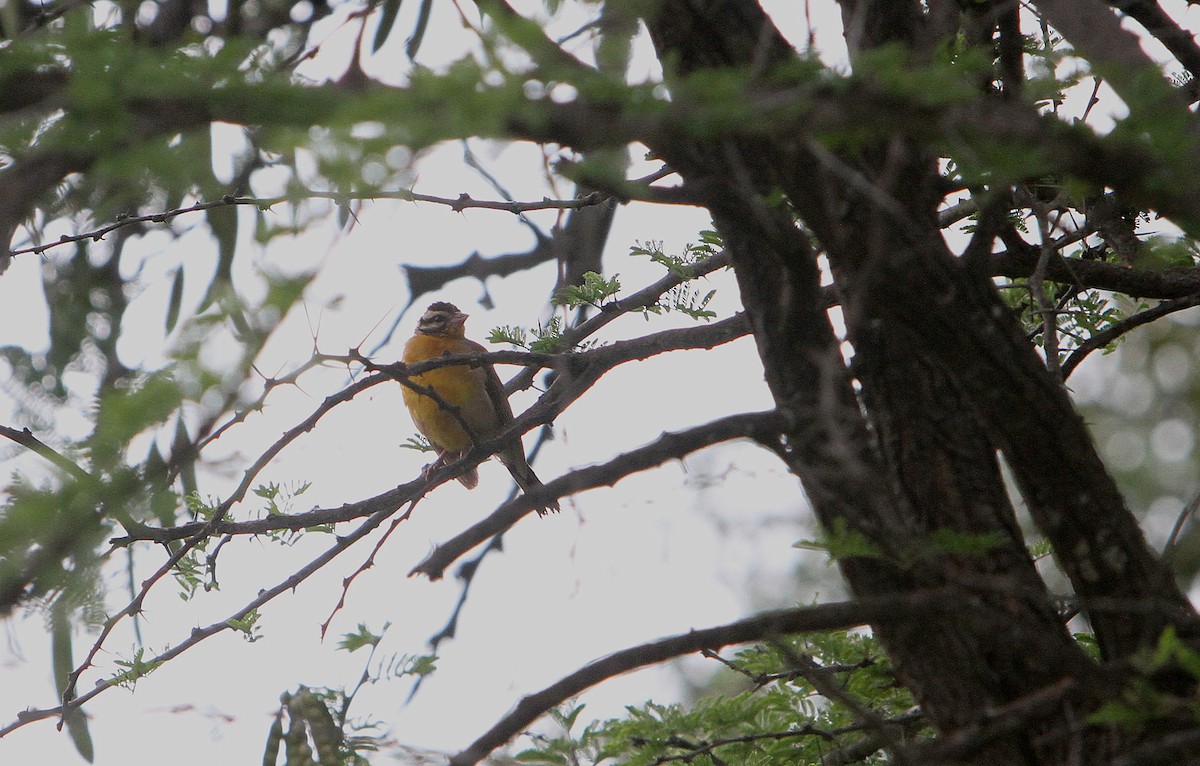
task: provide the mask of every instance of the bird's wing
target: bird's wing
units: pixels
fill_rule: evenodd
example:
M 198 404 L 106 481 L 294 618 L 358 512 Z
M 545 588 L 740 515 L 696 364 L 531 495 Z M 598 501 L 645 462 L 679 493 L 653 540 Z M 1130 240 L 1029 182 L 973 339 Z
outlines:
M 485 386 L 487 394 L 497 415 L 499 426 L 503 427 L 512 422 L 514 418 L 513 413 L 502 383 L 493 365 L 487 363 L 481 367 L 485 375 Z M 490 350 L 475 341 L 467 341 L 471 348 L 468 353 L 485 353 Z

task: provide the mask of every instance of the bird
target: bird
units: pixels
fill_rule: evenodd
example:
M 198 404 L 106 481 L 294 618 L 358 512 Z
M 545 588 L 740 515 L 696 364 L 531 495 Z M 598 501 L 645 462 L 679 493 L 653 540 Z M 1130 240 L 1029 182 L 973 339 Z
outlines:
M 477 366 L 447 366 L 412 376 L 410 381 L 420 387 L 432 389 L 437 399 L 408 386 L 402 386 L 403 400 L 416 426 L 438 452 L 436 466 L 463 455 L 478 442 L 486 441 L 506 429 L 513 422 L 513 414 L 502 384 L 492 364 Z M 420 318 L 414 333 L 405 345 L 402 361 L 407 365 L 451 355 L 485 352 L 485 347 L 465 337 L 464 325 L 468 316 L 451 303 L 438 301 L 431 304 Z M 495 455 L 506 467 L 522 491 L 527 493 L 543 485 L 527 461 L 521 441 L 517 439 Z M 478 485 L 478 471 L 474 467 L 456 477 L 469 490 Z M 541 515 L 561 508 L 552 498 L 536 511 Z

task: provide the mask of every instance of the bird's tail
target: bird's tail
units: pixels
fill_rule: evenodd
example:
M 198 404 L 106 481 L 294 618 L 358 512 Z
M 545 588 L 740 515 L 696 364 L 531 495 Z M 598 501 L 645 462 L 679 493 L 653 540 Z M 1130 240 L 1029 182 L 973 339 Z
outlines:
M 479 477 L 477 468 L 472 468 L 456 477 L 457 480 L 468 490 L 474 489 L 479 484 Z
M 511 450 L 507 450 L 499 456 L 520 488 L 527 494 L 543 486 L 543 484 L 527 461 L 521 447 Z M 539 515 L 544 515 L 549 512 L 557 512 L 561 510 L 557 500 L 549 499 L 540 507 L 536 509 Z

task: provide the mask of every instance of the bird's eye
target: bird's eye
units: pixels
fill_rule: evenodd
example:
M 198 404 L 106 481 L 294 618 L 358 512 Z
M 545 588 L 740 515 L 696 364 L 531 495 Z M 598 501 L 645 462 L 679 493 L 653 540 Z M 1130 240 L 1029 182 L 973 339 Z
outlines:
M 447 317 L 441 313 L 429 316 L 423 317 L 419 324 L 422 329 L 429 331 L 445 328 L 447 322 Z

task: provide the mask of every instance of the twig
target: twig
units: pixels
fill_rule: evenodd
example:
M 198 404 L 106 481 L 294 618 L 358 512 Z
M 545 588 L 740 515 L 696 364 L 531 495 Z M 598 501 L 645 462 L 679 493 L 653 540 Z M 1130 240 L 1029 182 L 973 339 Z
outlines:
M 108 619 L 82 663 L 71 672 L 62 696 L 65 704 L 73 699 L 78 679 L 89 667 L 116 625 L 127 616 L 139 613 L 145 598 L 151 588 L 177 565 L 195 546 L 216 532 L 232 507 L 243 499 L 259 473 L 289 444 L 302 434 L 312 429 L 320 419 L 338 404 L 351 399 L 359 392 L 386 379 L 382 376 L 372 376 L 349 386 L 337 394 L 326 398 L 318 408 L 301 422 L 287 431 L 273 444 L 244 472 L 242 480 L 230 496 L 218 506 L 210 520 L 190 529 L 183 542 L 153 574 L 143 582 L 138 592 L 127 606 Z M 142 526 L 128 525 L 131 537 L 139 530 L 150 529 Z M 122 541 L 113 541 L 112 545 L 119 545 Z
M 599 312 L 580 324 L 565 331 L 561 336 L 560 345 L 564 348 L 572 348 L 611 322 L 627 313 L 642 310 L 655 304 L 660 297 L 675 287 L 687 281 L 705 276 L 719 269 L 730 265 L 731 259 L 727 250 L 697 262 L 686 269 L 686 273 L 670 272 L 656 282 L 629 296 L 601 305 Z M 508 393 L 526 389 L 532 384 L 536 369 L 526 369 L 509 381 L 505 387 Z
M 848 710 L 856 721 L 882 741 L 893 762 L 903 765 L 909 762 L 899 747 L 899 742 L 894 731 L 890 730 L 884 718 L 858 701 L 841 687 L 831 671 L 823 667 L 810 655 L 797 653 L 776 638 L 772 644 L 788 661 L 802 677 L 810 683 L 816 691 L 830 701 L 838 703 Z
M 776 673 L 755 673 L 713 651 L 703 650 L 701 655 L 719 662 L 731 670 L 748 678 L 757 687 L 761 687 L 776 681 L 790 681 L 803 675 L 802 671 L 798 670 Z M 822 666 L 824 670 L 831 673 L 842 672 L 851 672 L 873 666 L 876 662 L 875 658 L 865 657 L 861 661 L 849 664 L 826 665 Z
M 405 512 L 393 520 L 386 531 L 380 538 L 372 549 L 366 560 L 353 572 L 343 579 L 341 595 L 338 602 L 320 628 L 320 635 L 323 640 L 334 617 L 344 606 L 348 591 L 354 580 L 361 574 L 372 567 L 376 556 L 391 535 L 400 524 L 410 518 L 413 511 L 421 498 L 419 496 L 412 500 Z
M 460 565 L 456 577 L 461 583 L 460 595 L 443 627 L 427 641 L 431 651 L 436 651 L 441 642 L 454 636 L 456 632 L 457 624 L 475 577 L 484 558 L 491 553 L 502 549 L 503 533 L 493 536 L 475 558 Z M 528 457 L 528 462 L 532 465 L 545 442 L 549 429 L 544 425 Z M 505 500 L 506 503 L 512 501 L 518 494 L 516 486 Z M 414 694 L 419 687 L 422 679 L 418 679 Z
M 1045 291 L 1046 272 L 1051 258 L 1056 256 L 1057 252 L 1052 246 L 1047 207 L 1036 200 L 1031 193 L 1031 199 L 1039 231 L 1041 244 L 1039 258 L 1033 272 L 1028 281 L 1029 289 L 1042 325 L 1042 344 L 1047 367 L 1053 375 L 1061 380 L 1063 376 L 1060 361 L 1060 349 L 1058 337 L 1058 319 Z
M 702 743 L 690 743 L 673 738 L 664 744 L 687 748 L 687 752 L 671 755 L 663 755 L 651 762 L 649 766 L 658 766 L 662 764 L 680 761 L 686 764 L 692 764 L 698 756 L 713 756 L 715 749 L 734 744 L 750 744 L 763 741 L 777 741 L 815 736 L 830 742 L 834 741 L 839 734 L 846 733 L 841 730 L 830 730 L 818 728 L 809 723 L 799 728 L 785 731 L 757 733 L 713 739 Z M 857 727 L 848 730 L 856 731 Z
M 744 316 L 736 315 L 720 322 L 677 330 L 670 330 L 584 352 L 558 355 L 508 351 L 446 356 L 411 365 L 375 365 L 379 371 L 326 398 L 315 412 L 272 447 L 274 456 L 282 443 L 294 437 L 293 433 L 311 429 L 319 418 L 334 406 L 349 400 L 366 389 L 400 374 L 411 376 L 446 366 L 477 366 L 494 362 L 527 363 L 571 369 L 559 378 L 564 382 L 545 394 L 507 429 L 456 460 L 440 467 L 426 478 L 414 480 L 373 498 L 336 507 L 293 514 L 271 515 L 257 520 L 196 523 L 170 528 L 130 525 L 126 535 L 109 541 L 113 546 L 126 546 L 140 539 L 163 543 L 190 537 L 209 527 L 211 533 L 236 534 L 259 534 L 275 530 L 304 528 L 353 520 L 373 512 L 379 502 L 404 502 L 477 465 L 523 433 L 551 421 L 601 376 L 619 364 L 643 359 L 669 350 L 709 348 L 745 335 L 749 331 Z M 549 499 L 544 489 L 536 493 L 538 498 Z

